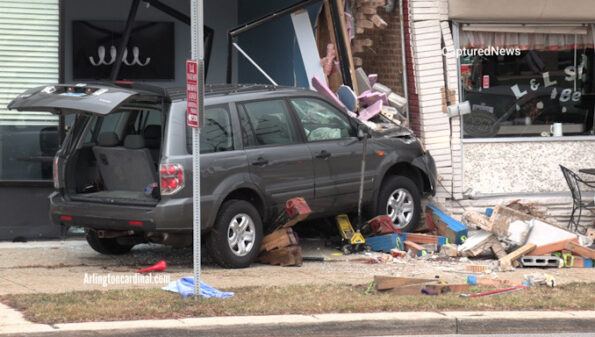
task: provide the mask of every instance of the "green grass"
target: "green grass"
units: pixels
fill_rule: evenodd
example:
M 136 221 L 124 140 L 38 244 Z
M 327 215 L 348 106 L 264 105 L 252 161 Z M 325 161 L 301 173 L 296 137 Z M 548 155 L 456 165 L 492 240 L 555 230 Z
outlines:
M 539 286 L 501 295 L 477 298 L 462 298 L 452 294 L 436 296 L 399 296 L 373 291 L 365 295 L 365 286 L 359 287 L 344 285 L 265 287 L 255 287 L 231 289 L 225 290 L 237 292 L 235 296 L 225 299 L 201 299 L 197 302 L 191 298 L 182 299 L 180 295 L 157 289 L 144 289 L 76 292 L 57 294 L 32 294 L 8 295 L 0 297 L 0 301 L 24 313 L 26 318 L 35 322 L 48 324 L 70 322 L 129 320 L 244 315 L 297 314 L 375 312 L 384 311 L 433 311 L 468 310 L 595 310 L 595 283 L 572 283 L 554 289 Z M 471 291 L 490 290 L 489 288 L 475 288 Z

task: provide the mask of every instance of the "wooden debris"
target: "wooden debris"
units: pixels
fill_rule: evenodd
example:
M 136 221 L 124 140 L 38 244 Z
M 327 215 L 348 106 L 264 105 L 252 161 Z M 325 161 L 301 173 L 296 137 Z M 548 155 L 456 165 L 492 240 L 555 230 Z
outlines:
M 467 265 L 466 268 L 466 270 L 474 272 L 484 272 L 488 270 L 489 268 L 489 266 L 483 265 Z
M 370 29 L 374 27 L 374 23 L 372 21 L 368 20 L 357 20 L 356 23 L 356 27 L 358 27 L 366 29 Z
M 411 296 L 420 295 L 422 290 L 425 286 L 422 284 L 416 284 L 412 285 L 409 285 L 395 288 L 388 290 L 389 293 L 393 295 L 402 296 Z
M 405 286 L 412 285 L 423 285 L 429 283 L 437 282 L 437 280 L 433 279 L 411 278 L 399 277 L 385 276 L 381 276 L 377 275 L 373 277 L 376 285 L 376 290 L 387 290 Z
M 469 292 L 470 285 L 468 284 L 429 284 L 431 285 L 426 285 L 426 288 L 436 292 L 439 294 L 443 294 L 448 293 L 458 294 L 462 293 Z
M 532 215 L 526 214 L 505 206 L 497 205 L 494 210 L 490 218 L 492 224 L 492 228 L 490 231 L 496 234 L 503 235 L 508 235 L 508 225 L 517 220 L 528 221 L 534 218 Z
M 377 14 L 377 7 L 373 6 L 363 6 L 358 9 L 358 13 L 362 13 L 368 15 L 372 15 Z
M 437 207 L 433 205 L 428 205 L 426 208 L 426 214 L 431 216 L 432 223 L 437 229 L 439 235 L 447 237 L 450 243 L 462 244 L 467 235 L 467 227 L 465 226 Z
M 446 238 L 444 237 L 432 235 L 415 233 L 407 233 L 406 236 L 406 240 L 407 240 L 420 244 L 428 244 L 445 245 L 446 243 Z
M 373 40 L 368 38 L 364 39 L 355 39 L 352 41 L 354 46 L 360 46 L 369 47 L 373 46 Z
M 444 245 L 440 247 L 440 252 L 450 257 L 454 257 L 458 256 L 458 250 L 457 245 L 450 244 L 448 245 Z
M 291 246 L 293 247 L 288 247 L 277 249 L 270 251 L 261 253 L 258 258 L 259 262 L 267 264 L 286 266 L 301 266 L 303 261 L 302 250 L 300 246 Z
M 579 256 L 573 256 L 573 260 L 571 264 L 566 267 L 575 268 L 593 268 L 593 259 L 581 257 Z
M 465 211 L 462 216 L 464 224 L 471 225 L 490 232 L 492 231 L 492 224 L 489 218 L 483 214 L 473 211 Z
M 381 18 L 378 14 L 376 14 L 371 17 L 371 20 L 376 27 L 383 29 L 387 27 L 388 25 L 386 21 Z
M 495 237 L 494 236 L 491 240 L 491 245 L 490 247 L 495 256 L 499 259 L 502 258 L 507 255 L 507 254 L 500 241 Z
M 512 270 L 512 263 L 518 259 L 522 256 L 527 254 L 536 248 L 536 245 L 530 243 L 523 246 L 507 255 L 499 259 L 500 267 L 503 271 L 507 271 Z
M 401 258 L 399 257 L 404 257 L 406 256 L 406 252 L 398 249 L 392 249 L 391 248 L 390 253 L 393 257 Z
M 294 246 L 299 244 L 297 237 L 294 232 L 291 228 L 283 228 L 267 235 L 263 238 L 261 246 L 260 251 L 270 251 L 277 248 L 281 248 L 290 246 Z
M 569 239 L 563 240 L 548 244 L 540 246 L 537 246 L 535 250 L 526 255 L 538 256 L 541 256 L 550 254 L 557 251 L 562 251 L 566 245 L 569 241 L 577 242 L 578 244 L 578 239 L 576 238 L 572 238 L 574 239 Z
M 415 256 L 419 256 L 418 257 L 426 255 L 428 252 L 426 248 L 414 242 L 407 240 L 406 239 L 404 243 L 406 251 L 407 250 L 412 250 Z
M 565 244 L 564 248 L 578 255 L 586 258 L 595 259 L 595 250 L 587 247 L 582 246 L 577 243 L 573 241 L 569 241 Z

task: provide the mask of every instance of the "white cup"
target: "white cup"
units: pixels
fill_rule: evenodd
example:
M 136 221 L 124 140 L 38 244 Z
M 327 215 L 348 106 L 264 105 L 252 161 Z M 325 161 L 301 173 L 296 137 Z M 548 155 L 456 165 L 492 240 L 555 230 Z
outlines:
M 550 133 L 555 137 L 559 137 L 563 136 L 563 124 L 561 123 L 553 123 L 550 127 Z

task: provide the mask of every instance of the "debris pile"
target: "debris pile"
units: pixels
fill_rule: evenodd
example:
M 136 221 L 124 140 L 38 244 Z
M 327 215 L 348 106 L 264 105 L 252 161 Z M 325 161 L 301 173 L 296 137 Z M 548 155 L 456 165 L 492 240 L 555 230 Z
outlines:
M 303 198 L 295 198 L 287 201 L 285 209 L 281 212 L 271 227 L 271 233 L 264 237 L 260 249 L 260 254 L 257 260 L 262 263 L 285 266 L 301 266 L 303 261 L 302 251 L 297 234 L 291 227 L 310 216 L 311 210 L 306 202 Z
M 498 271 L 510 271 L 520 267 L 551 268 L 591 268 L 595 257 L 595 250 L 588 247 L 593 243 L 594 230 L 589 231 L 587 237 L 546 222 L 532 215 L 504 205 L 498 205 L 492 209 L 487 209 L 485 214 L 468 210 L 463 215 L 463 221 L 459 222 L 444 211 L 433 205 L 427 205 L 425 221 L 420 230 L 427 233 L 384 233 L 366 238 L 366 242 L 373 251 L 389 253 L 396 258 L 408 256 L 414 258 L 444 257 L 483 258 L 482 263 L 464 266 L 467 271 L 476 273 Z M 497 259 L 496 263 L 488 261 L 491 257 Z

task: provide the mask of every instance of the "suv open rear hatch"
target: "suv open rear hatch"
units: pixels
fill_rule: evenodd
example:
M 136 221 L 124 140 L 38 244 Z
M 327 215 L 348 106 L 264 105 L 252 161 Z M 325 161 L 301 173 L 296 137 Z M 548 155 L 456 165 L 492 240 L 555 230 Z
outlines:
M 135 88 L 124 88 L 116 85 L 112 86 L 99 84 L 78 84 L 72 85 L 64 84 L 56 85 L 44 86 L 31 89 L 20 95 L 8 104 L 8 109 L 15 109 L 19 111 L 46 111 L 55 114 L 62 114 L 82 112 L 102 116 L 109 114 L 118 108 L 120 105 L 133 96 L 152 96 L 154 101 L 155 96 L 163 96 L 164 93 L 153 92 L 146 90 L 139 90 Z

